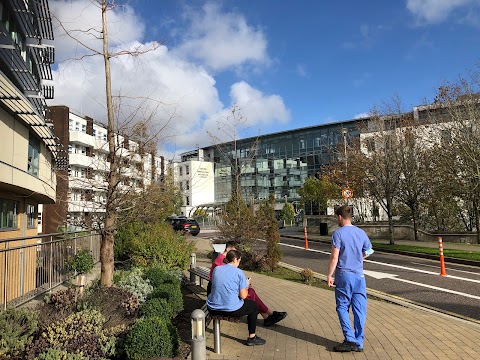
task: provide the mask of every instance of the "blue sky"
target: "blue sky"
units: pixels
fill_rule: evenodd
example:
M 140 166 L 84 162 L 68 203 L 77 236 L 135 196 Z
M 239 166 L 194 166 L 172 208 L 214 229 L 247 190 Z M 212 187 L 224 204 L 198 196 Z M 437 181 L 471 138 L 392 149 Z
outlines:
M 436 88 L 445 80 L 453 81 L 475 67 L 479 59 L 480 39 L 480 0 L 475 0 L 329 1 L 297 0 L 220 1 L 132 0 L 108 14 L 112 49 L 148 48 L 155 41 L 161 42 L 157 48 L 140 58 L 119 58 L 112 61 L 114 88 L 119 94 L 126 94 L 123 104 L 130 104 L 135 96 L 156 99 L 144 113 L 163 134 L 162 149 L 168 157 L 175 157 L 179 152 L 212 144 L 212 134 L 220 136 L 216 124 L 228 118 L 230 105 L 237 104 L 248 125 L 244 135 L 264 134 L 289 129 L 351 119 L 367 113 L 376 104 L 397 94 L 406 109 L 433 100 Z M 102 95 L 101 59 L 83 58 L 81 62 L 75 61 L 87 52 L 62 33 L 62 28 L 56 26 L 56 49 L 58 62 L 55 73 L 56 99 L 51 103 L 61 103 L 99 120 L 105 119 L 105 108 Z M 54 15 L 73 29 L 98 26 L 99 14 L 88 0 L 49 1 Z

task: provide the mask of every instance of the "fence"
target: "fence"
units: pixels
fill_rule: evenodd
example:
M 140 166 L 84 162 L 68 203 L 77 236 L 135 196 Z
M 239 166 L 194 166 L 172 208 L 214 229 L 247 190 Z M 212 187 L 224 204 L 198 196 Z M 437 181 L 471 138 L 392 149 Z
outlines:
M 100 234 L 84 232 L 47 234 L 28 237 L 0 240 L 0 305 L 2 310 L 9 306 L 18 306 L 30 300 L 39 295 L 49 291 L 66 281 L 68 277 L 65 263 L 68 258 L 75 255 L 80 249 L 90 249 L 94 258 L 97 263 L 100 258 Z

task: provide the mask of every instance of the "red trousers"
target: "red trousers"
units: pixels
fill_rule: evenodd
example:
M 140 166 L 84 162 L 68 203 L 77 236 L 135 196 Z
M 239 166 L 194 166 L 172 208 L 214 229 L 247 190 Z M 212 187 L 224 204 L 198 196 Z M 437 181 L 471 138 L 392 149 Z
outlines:
M 254 289 L 251 287 L 249 287 L 248 290 L 248 294 L 247 299 L 253 300 L 253 301 L 257 303 L 258 311 L 258 313 L 267 313 L 268 309 L 268 308 L 262 301 L 258 296 Z

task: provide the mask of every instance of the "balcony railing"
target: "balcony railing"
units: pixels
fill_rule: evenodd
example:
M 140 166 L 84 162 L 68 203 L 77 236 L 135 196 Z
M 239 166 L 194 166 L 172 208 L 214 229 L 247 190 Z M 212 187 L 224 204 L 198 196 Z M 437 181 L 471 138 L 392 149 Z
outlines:
M 75 255 L 79 250 L 86 249 L 90 250 L 96 263 L 100 258 L 100 235 L 95 233 L 83 232 L 48 234 L 28 237 L 0 240 L 0 307 L 5 310 L 9 306 L 19 306 L 42 294 L 47 292 L 62 284 L 68 279 L 68 275 L 65 263 L 68 258 Z

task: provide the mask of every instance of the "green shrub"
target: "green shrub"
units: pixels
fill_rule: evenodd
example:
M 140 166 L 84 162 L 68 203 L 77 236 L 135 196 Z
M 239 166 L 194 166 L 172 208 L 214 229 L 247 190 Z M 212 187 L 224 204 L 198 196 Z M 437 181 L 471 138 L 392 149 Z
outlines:
M 143 318 L 136 322 L 135 324 L 127 334 L 125 342 L 125 352 L 129 360 L 142 360 L 157 356 L 158 357 L 173 357 L 174 351 L 169 326 L 170 322 L 160 317 L 151 317 L 147 318 Z
M 7 358 L 10 356 L 17 356 L 23 352 L 26 347 L 32 340 L 32 336 L 37 328 L 37 314 L 30 310 L 25 308 L 9 308 L 4 311 L 0 312 L 0 358 Z
M 82 274 L 86 274 L 90 272 L 94 268 L 95 264 L 94 259 L 89 249 L 83 249 L 78 251 L 76 255 L 69 257 L 65 263 L 67 270 L 71 273 L 76 273 L 77 275 Z
M 145 301 L 148 295 L 152 293 L 154 289 L 152 285 L 150 285 L 149 280 L 144 278 L 142 269 L 138 268 L 134 268 L 131 270 L 124 270 L 116 271 L 114 275 L 114 284 L 121 288 L 129 291 L 137 297 L 141 303 Z
M 166 319 L 170 319 L 174 314 L 172 306 L 168 300 L 164 298 L 152 298 L 143 303 L 140 309 L 141 315 L 145 317 L 155 317 L 153 316 L 161 317 Z
M 138 266 L 151 266 L 157 264 L 162 264 L 167 268 L 173 268 L 188 269 L 190 258 L 190 254 L 194 252 L 195 246 L 194 242 L 187 242 L 186 238 L 179 233 L 175 232 L 169 224 L 165 222 L 153 224 L 145 226 L 143 230 L 136 234 L 131 241 L 130 257 L 134 264 Z
M 144 277 L 148 279 L 150 284 L 155 288 L 162 284 L 167 283 L 178 284 L 180 286 L 183 275 L 182 271 L 179 269 L 167 269 L 162 266 L 155 265 L 149 267 L 144 270 Z
M 149 298 L 162 298 L 167 300 L 171 306 L 173 313 L 176 314 L 183 310 L 183 297 L 180 286 L 176 284 L 170 284 L 166 283 L 158 286 L 150 296 Z
M 67 351 L 58 349 L 50 348 L 48 350 L 39 355 L 36 359 L 41 360 L 88 360 L 91 358 L 84 356 L 82 355 L 84 354 L 76 354 L 68 353 Z
M 32 357 L 45 352 L 50 348 L 58 349 L 62 349 L 69 353 L 80 353 L 91 359 L 99 359 L 107 357 L 114 354 L 115 350 L 115 338 L 112 336 L 107 336 L 103 328 L 106 319 L 97 310 L 85 310 L 72 314 L 63 320 L 53 323 L 46 329 L 42 332 L 40 337 L 29 350 L 29 356 Z

